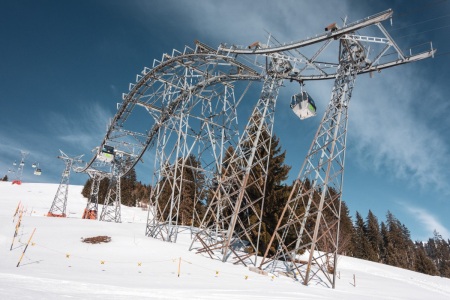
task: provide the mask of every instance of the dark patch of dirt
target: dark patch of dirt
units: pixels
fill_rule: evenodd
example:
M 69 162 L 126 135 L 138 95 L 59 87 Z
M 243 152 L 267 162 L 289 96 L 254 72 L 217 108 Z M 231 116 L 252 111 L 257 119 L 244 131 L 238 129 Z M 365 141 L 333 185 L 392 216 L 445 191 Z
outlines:
M 107 243 L 111 241 L 111 237 L 107 236 L 95 236 L 97 237 L 82 238 L 82 242 L 85 243 L 98 244 L 103 243 Z

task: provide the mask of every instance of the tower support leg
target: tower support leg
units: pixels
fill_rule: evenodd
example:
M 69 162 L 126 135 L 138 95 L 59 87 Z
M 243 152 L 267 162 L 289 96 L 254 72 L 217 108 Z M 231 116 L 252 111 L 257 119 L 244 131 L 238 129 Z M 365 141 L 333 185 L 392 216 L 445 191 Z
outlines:
M 339 227 L 344 168 L 348 114 L 348 107 L 357 73 L 364 60 L 364 50 L 357 41 L 341 40 L 340 49 L 340 64 L 332 92 L 331 100 L 319 127 L 285 207 L 283 211 L 260 266 L 260 268 L 273 272 L 277 270 L 290 273 L 307 285 L 313 279 L 326 282 L 334 288 L 335 284 L 337 255 L 339 247 Z M 271 253 L 269 249 L 276 249 L 275 253 Z

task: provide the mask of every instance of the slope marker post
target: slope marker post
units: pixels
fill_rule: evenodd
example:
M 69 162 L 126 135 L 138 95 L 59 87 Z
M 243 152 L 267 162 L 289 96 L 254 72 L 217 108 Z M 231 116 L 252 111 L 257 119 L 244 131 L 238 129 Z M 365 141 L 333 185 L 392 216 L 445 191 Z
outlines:
M 28 241 L 22 254 L 16 267 L 19 267 L 20 264 L 26 251 L 31 240 L 35 232 L 36 228 L 35 227 Z

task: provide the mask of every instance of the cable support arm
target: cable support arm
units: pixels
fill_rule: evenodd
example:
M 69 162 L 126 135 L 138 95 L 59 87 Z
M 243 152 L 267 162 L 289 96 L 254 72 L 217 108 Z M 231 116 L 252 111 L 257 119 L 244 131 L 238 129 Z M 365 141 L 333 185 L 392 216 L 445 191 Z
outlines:
M 389 62 L 377 65 L 372 65 L 369 67 L 359 70 L 357 74 L 363 74 L 381 70 L 393 67 L 399 65 L 417 61 L 432 57 L 433 57 L 437 49 L 431 49 L 431 50 L 423 52 L 419 54 L 404 57 L 404 59 L 398 59 L 394 61 Z M 287 76 L 286 79 L 299 80 L 303 81 L 314 80 L 323 80 L 334 79 L 336 76 L 336 74 L 329 74 L 325 76 L 321 75 L 306 75 L 302 76 L 294 77 Z
M 247 49 L 231 47 L 232 48 L 228 48 L 221 46 L 218 48 L 219 53 L 224 52 L 239 54 L 267 54 L 275 52 L 280 52 L 294 49 L 303 47 L 331 39 L 337 39 L 341 36 L 348 33 L 354 32 L 365 27 L 381 22 L 391 17 L 393 13 L 392 8 L 361 20 L 351 23 L 340 29 L 323 34 L 315 37 L 284 45 L 280 46 L 265 48 Z

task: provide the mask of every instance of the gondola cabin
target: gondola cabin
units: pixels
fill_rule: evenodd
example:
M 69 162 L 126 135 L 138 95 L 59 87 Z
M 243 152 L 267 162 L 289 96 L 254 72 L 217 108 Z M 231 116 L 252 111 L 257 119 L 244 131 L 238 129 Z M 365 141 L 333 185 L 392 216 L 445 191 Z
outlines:
M 290 106 L 293 112 L 302 120 L 316 115 L 316 106 L 313 99 L 311 97 L 307 92 L 304 91 L 300 93 L 292 96 L 292 100 Z
M 32 168 L 36 168 L 37 166 L 36 162 L 35 164 L 34 162 L 32 165 Z
M 41 169 L 40 168 L 36 168 L 34 171 L 34 175 L 40 176 L 42 173 Z
M 114 147 L 106 145 L 104 145 L 98 155 L 98 159 L 104 162 L 112 162 L 114 159 Z

